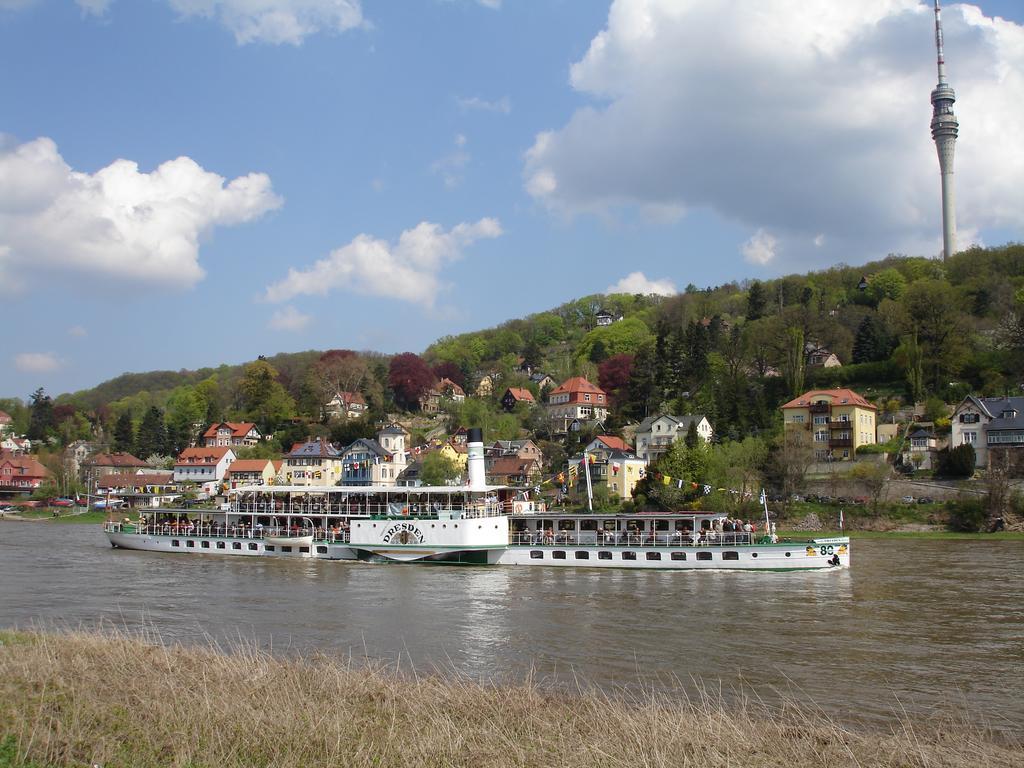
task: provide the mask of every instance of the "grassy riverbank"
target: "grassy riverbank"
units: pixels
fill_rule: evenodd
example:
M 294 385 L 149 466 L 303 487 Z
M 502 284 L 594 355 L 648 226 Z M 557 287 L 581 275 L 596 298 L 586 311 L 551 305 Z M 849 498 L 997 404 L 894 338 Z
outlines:
M 906 531 L 894 530 L 885 531 L 857 530 L 840 531 L 836 530 L 808 531 L 778 530 L 780 537 L 787 537 L 799 540 L 837 536 L 849 536 L 852 540 L 873 539 L 919 539 L 969 541 L 1024 541 L 1024 532 L 1016 531 L 1004 531 L 993 533 L 970 533 L 939 530 L 910 530 Z
M 1024 750 L 956 720 L 894 723 L 887 732 L 862 732 L 843 728 L 818 711 L 789 705 L 776 712 L 753 702 L 727 709 L 711 698 L 690 702 L 648 697 L 623 702 L 585 691 L 575 695 L 546 693 L 536 685 L 485 686 L 457 677 L 395 675 L 389 669 L 357 667 L 332 657 L 286 660 L 246 648 L 225 654 L 206 649 L 166 647 L 119 635 L 0 633 L 0 768 L 85 765 L 178 766 L 587 766 L 814 766 L 1018 766 L 1024 763 Z

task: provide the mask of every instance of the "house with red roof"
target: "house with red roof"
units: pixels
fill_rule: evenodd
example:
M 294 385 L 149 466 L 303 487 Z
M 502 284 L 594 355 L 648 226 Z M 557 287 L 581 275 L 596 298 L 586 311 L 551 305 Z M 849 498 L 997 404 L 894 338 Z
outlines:
M 244 446 L 253 446 L 259 443 L 261 435 L 255 424 L 246 422 L 238 423 L 224 422 L 212 424 L 203 434 L 203 443 L 205 447 Z
M 556 431 L 566 432 L 572 429 L 578 430 L 581 422 L 591 421 L 602 422 L 607 418 L 609 405 L 607 393 L 582 377 L 571 377 L 548 394 L 547 410 L 550 417 L 556 424 Z
M 283 462 L 269 459 L 235 459 L 229 466 L 224 479 L 231 489 L 241 486 L 254 485 L 273 485 Z
M 0 437 L 2 437 L 6 432 L 13 431 L 13 418 L 7 413 L 1 410 L 0 411 Z
M 359 392 L 339 391 L 324 407 L 324 413 L 328 418 L 349 419 L 361 418 L 368 412 L 368 405 L 363 395 Z
M 202 485 L 206 491 L 214 490 L 214 486 L 224 480 L 229 465 L 237 458 L 232 448 L 227 446 L 212 446 L 210 447 L 195 447 L 187 448 L 180 453 L 174 465 L 174 482 L 179 483 L 194 483 Z
M 876 407 L 852 389 L 811 390 L 781 406 L 785 429 L 790 430 L 806 430 L 810 435 L 817 460 L 845 460 L 854 459 L 858 446 L 874 444 L 876 440 Z
M 4 451 L 0 456 L 0 492 L 8 494 L 29 495 L 51 476 L 51 472 L 36 459 L 32 456 L 14 455 Z
M 610 435 L 601 435 L 594 438 L 584 449 L 585 454 L 594 456 L 601 460 L 606 460 L 611 453 L 616 451 L 630 453 L 633 449 L 622 438 Z
M 532 406 L 537 403 L 532 393 L 527 388 L 512 387 L 508 387 L 503 395 L 501 399 L 502 406 L 508 411 L 512 411 L 518 403 L 522 402 Z

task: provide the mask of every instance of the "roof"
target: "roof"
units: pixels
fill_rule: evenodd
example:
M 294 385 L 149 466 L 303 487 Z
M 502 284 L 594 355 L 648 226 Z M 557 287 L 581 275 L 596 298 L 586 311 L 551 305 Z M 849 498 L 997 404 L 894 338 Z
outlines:
M 51 474 L 50 470 L 33 457 L 29 456 L 16 456 L 6 455 L 0 458 L 0 465 L 9 465 L 20 468 L 25 470 L 21 477 L 46 477 Z
M 288 458 L 300 458 L 304 457 L 323 458 L 339 458 L 342 453 L 329 442 L 323 438 L 318 439 L 300 443 L 295 443 L 288 454 Z
M 228 452 L 232 451 L 231 447 L 225 446 L 214 447 L 193 447 L 184 449 L 179 455 L 176 461 L 176 465 L 215 464 L 219 463 Z
M 791 401 L 781 406 L 782 409 L 805 408 L 822 398 L 830 400 L 830 405 L 852 405 L 873 410 L 878 410 L 875 406 L 853 390 L 839 388 L 828 390 L 824 389 L 808 391 Z
M 357 448 L 361 447 L 373 454 L 391 460 L 392 453 L 383 448 L 378 441 L 370 438 L 359 438 L 344 449 L 343 453 L 347 453 Z
M 450 388 L 454 394 L 464 395 L 465 393 L 461 386 L 447 377 L 442 377 L 436 386 L 442 392 Z
M 410 433 L 398 424 L 393 423 L 381 430 L 380 434 L 391 435 L 409 435 Z
M 660 419 L 667 419 L 673 422 L 682 430 L 688 430 L 691 422 L 698 424 L 707 417 L 703 414 L 696 414 L 686 415 L 679 417 L 669 414 L 658 414 L 644 419 L 637 428 L 637 432 L 642 432 L 649 431 L 652 425 Z
M 218 431 L 223 425 L 231 429 L 233 437 L 244 437 L 256 427 L 255 423 L 243 422 L 239 423 L 227 422 L 213 423 L 206 431 L 202 437 L 207 438 L 216 437 Z
M 97 482 L 97 487 L 138 487 L 160 485 L 170 485 L 173 481 L 173 472 L 161 472 L 160 473 L 134 474 L 119 473 L 115 474 L 107 474 L 100 477 Z
M 236 472 L 264 472 L 268 464 L 274 464 L 270 459 L 236 459 L 228 467 L 228 474 Z
M 4 411 L 0 410 L 0 423 L 5 424 L 11 423 L 13 420 L 11 416 Z
M 630 449 L 624 451 L 620 450 L 610 451 L 609 458 L 610 461 L 624 461 L 628 460 L 646 463 L 646 460 L 640 458 Z
M 335 397 L 347 404 L 367 404 L 362 394 L 360 392 L 338 391 Z
M 532 394 L 528 389 L 515 387 L 508 387 L 505 394 L 511 394 L 514 399 L 517 400 L 536 402 Z
M 631 451 L 631 448 L 623 439 L 616 436 L 606 435 L 600 435 L 595 438 L 598 442 L 599 441 L 612 450 L 625 451 Z
M 548 395 L 580 393 L 592 393 L 605 394 L 605 392 L 582 377 L 571 377 L 549 393 Z
M 145 462 L 128 453 L 113 453 L 111 454 L 99 453 L 87 459 L 83 464 L 91 466 L 132 467 L 144 467 L 148 466 Z
M 999 398 L 983 398 L 982 402 L 992 417 L 992 419 L 987 426 L 987 431 L 1010 429 L 1024 429 L 1024 397 L 1003 397 Z M 1016 412 L 1017 416 L 1009 416 L 1004 418 L 1001 414 L 1008 410 Z
M 910 434 L 910 438 L 927 438 L 931 439 L 936 436 L 929 430 L 925 429 L 919 429 Z
M 548 374 L 540 372 L 536 372 L 530 376 L 530 380 L 536 383 L 538 383 L 546 379 L 552 379 Z
M 507 475 L 524 475 L 536 470 L 537 466 L 537 462 L 532 459 L 523 459 L 513 456 L 509 457 L 501 457 L 494 460 L 489 469 L 488 473 L 493 476 Z

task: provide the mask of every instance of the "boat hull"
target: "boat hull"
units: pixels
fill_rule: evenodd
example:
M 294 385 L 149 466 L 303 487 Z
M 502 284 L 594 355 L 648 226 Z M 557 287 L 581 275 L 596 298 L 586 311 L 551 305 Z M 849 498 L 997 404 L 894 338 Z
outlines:
M 282 539 L 283 543 L 255 538 L 213 537 L 178 535 L 146 534 L 118 531 L 107 531 L 106 535 L 112 546 L 125 549 L 172 553 L 197 553 L 253 557 L 268 556 L 310 558 L 334 560 L 357 560 L 357 553 L 346 544 L 330 542 L 304 542 L 305 537 Z
M 638 547 L 621 546 L 549 545 L 466 548 L 392 544 L 387 547 L 363 547 L 340 543 L 309 540 L 305 537 L 268 539 L 151 534 L 107 530 L 106 534 L 113 547 L 156 552 L 234 555 L 253 557 L 267 556 L 379 562 L 566 567 L 667 570 L 787 571 L 844 569 L 851 567 L 849 538 L 842 537 L 801 542 L 738 546 Z

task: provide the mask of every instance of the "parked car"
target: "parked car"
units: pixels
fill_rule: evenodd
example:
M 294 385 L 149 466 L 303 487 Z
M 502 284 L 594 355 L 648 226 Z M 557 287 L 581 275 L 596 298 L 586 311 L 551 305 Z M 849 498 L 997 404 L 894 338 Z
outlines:
M 901 498 L 902 503 L 911 504 L 915 503 L 915 498 L 911 495 L 906 495 Z
M 921 497 L 917 499 L 917 504 L 929 504 L 936 503 L 934 499 L 930 497 Z
M 0 514 L 16 513 L 18 511 L 16 507 L 11 506 L 7 505 L 9 506 L 4 506 L 0 507 Z
M 49 504 L 50 506 L 59 507 L 71 507 L 75 506 L 75 500 L 68 498 L 56 498 L 54 499 L 50 499 Z

